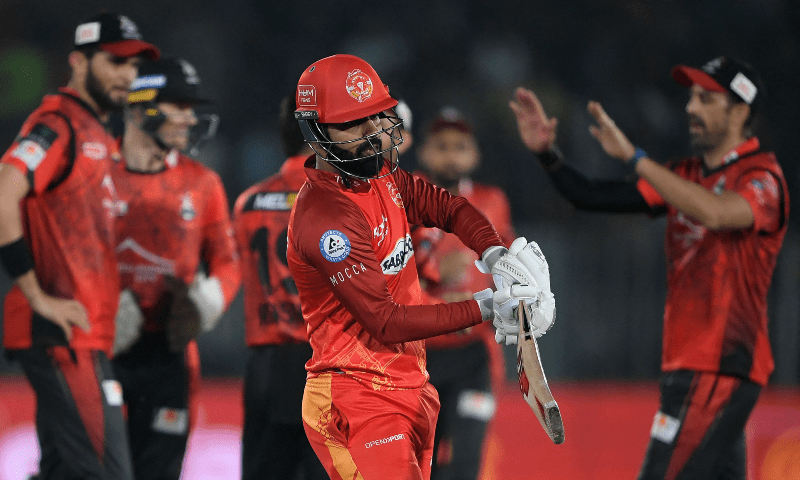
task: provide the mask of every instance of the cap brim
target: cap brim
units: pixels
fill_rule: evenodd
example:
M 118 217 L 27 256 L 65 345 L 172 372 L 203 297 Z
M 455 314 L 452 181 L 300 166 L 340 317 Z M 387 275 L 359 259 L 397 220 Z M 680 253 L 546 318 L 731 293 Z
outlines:
M 672 72 L 672 76 L 675 81 L 680 84 L 689 87 L 693 85 L 698 85 L 709 91 L 723 92 L 727 91 L 725 87 L 720 84 L 709 75 L 702 70 L 682 65 L 680 65 L 673 68 Z
M 127 58 L 140 55 L 144 56 L 152 61 L 160 59 L 160 52 L 158 48 L 151 44 L 140 40 L 131 39 L 117 42 L 101 44 L 100 49 L 122 58 Z
M 388 109 L 396 106 L 398 102 L 394 98 L 389 97 L 375 104 L 370 106 L 352 110 L 324 118 L 320 115 L 319 123 L 342 123 L 375 115 Z M 297 109 L 301 111 L 305 109 Z

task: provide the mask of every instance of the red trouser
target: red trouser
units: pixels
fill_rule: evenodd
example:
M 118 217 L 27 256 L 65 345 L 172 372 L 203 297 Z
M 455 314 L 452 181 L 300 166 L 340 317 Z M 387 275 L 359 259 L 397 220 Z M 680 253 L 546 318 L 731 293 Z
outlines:
M 326 374 L 307 380 L 303 400 L 303 420 L 305 430 L 311 444 L 332 480 L 383 479 L 413 480 L 430 478 L 434 435 L 440 405 L 436 389 L 430 383 L 419 389 L 377 391 L 341 374 Z

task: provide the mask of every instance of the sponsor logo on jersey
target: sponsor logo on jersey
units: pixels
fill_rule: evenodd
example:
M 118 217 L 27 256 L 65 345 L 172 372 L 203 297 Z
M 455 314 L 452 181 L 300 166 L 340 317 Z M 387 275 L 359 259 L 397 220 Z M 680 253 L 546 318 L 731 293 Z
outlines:
M 152 75 L 147 75 L 136 78 L 129 89 L 133 91 L 143 89 L 155 89 L 164 87 L 166 84 L 166 76 L 162 74 L 156 74 Z
M 118 265 L 118 269 L 121 274 L 132 274 L 134 277 L 134 282 L 153 282 L 161 275 L 175 275 L 175 268 L 174 261 L 164 258 L 149 251 L 140 245 L 133 238 L 127 238 L 117 246 L 116 252 L 119 259 Z M 138 258 L 130 259 L 130 255 L 121 255 L 128 251 L 133 252 Z
M 400 194 L 398 189 L 394 183 L 390 182 L 386 182 L 386 186 L 389 193 L 391 199 L 398 207 L 403 208 L 404 206 L 403 200 Z
M 297 96 L 297 103 L 298 107 L 302 107 L 317 106 L 316 89 L 314 85 L 298 85 Z
M 183 220 L 187 221 L 191 221 L 196 217 L 197 213 L 192 200 L 191 193 L 188 192 L 183 195 L 181 202 L 180 211 L 180 215 Z
M 651 437 L 671 445 L 677 434 L 681 423 L 679 419 L 668 415 L 660 411 L 655 415 L 651 430 Z
M 24 163 L 30 171 L 34 171 L 39 165 L 44 158 L 46 154 L 45 150 L 40 145 L 33 141 L 25 139 L 21 141 L 12 153 L 11 156 L 20 160 Z
M 337 230 L 327 230 L 322 236 L 319 242 L 319 247 L 322 254 L 328 261 L 334 263 L 342 261 L 349 255 L 351 247 L 349 239 L 345 234 Z
M 679 211 L 676 217 L 676 222 L 686 228 L 681 233 L 680 230 L 674 234 L 674 238 L 682 243 L 684 248 L 688 248 L 696 242 L 702 240 L 707 230 L 703 225 Z
M 186 433 L 188 429 L 188 413 L 187 409 L 178 409 L 166 407 L 162 407 L 158 409 L 152 424 L 152 429 L 158 432 L 175 435 L 182 435 Z
M 252 203 L 252 210 L 279 211 L 287 211 L 291 210 L 297 196 L 297 193 L 291 192 L 272 192 L 270 193 L 261 193 L 254 195 Z
M 373 92 L 373 83 L 370 77 L 358 69 L 355 69 L 348 73 L 345 86 L 349 95 L 360 103 L 365 101 L 370 98 Z
M 344 281 L 360 274 L 367 271 L 366 266 L 362 263 L 358 264 L 354 264 L 335 274 L 329 277 L 331 282 L 333 286 L 336 286 Z
M 409 260 L 413 254 L 413 247 L 410 234 L 406 234 L 406 236 L 397 240 L 395 247 L 391 253 L 381 261 L 382 272 L 387 275 L 397 275 L 408 264 Z
M 381 439 L 375 440 L 365 443 L 365 448 L 370 448 L 374 446 L 377 446 L 390 443 L 395 441 L 402 440 L 406 438 L 404 434 L 400 433 L 392 436 Z
M 382 215 L 382 221 L 380 225 L 374 228 L 374 238 L 378 238 L 378 245 L 381 245 L 384 240 L 388 232 L 388 219 Z
M 82 146 L 82 151 L 84 156 L 91 158 L 95 160 L 101 160 L 106 158 L 107 153 L 107 149 L 105 144 L 98 142 L 85 142 Z

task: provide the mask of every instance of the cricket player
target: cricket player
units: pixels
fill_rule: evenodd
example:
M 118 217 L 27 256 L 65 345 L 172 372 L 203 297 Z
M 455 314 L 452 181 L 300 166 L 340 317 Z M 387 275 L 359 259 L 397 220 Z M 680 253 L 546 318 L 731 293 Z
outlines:
M 511 104 L 523 143 L 537 155 L 559 191 L 576 207 L 596 211 L 667 214 L 666 245 L 668 284 L 663 333 L 661 404 L 652 426 L 650 442 L 639 479 L 746 479 L 744 428 L 751 411 L 774 366 L 767 331 L 767 295 L 776 261 L 786 232 L 789 206 L 787 183 L 773 153 L 762 149 L 751 125 L 763 101 L 763 86 L 756 69 L 741 60 L 719 56 L 698 69 L 681 65 L 671 70 L 674 80 L 688 89 L 687 113 L 691 143 L 696 155 L 662 166 L 632 144 L 596 101 L 587 106 L 597 123 L 590 130 L 607 154 L 621 161 L 638 177 L 635 182 L 590 180 L 564 163 L 555 143 L 556 119 L 548 119 L 534 93 L 520 88 Z
M 105 126 L 111 111 L 121 110 L 143 57 L 159 58 L 158 48 L 142 40 L 136 24 L 124 16 L 104 12 L 82 23 L 75 29 L 74 48 L 68 58 L 72 73 L 69 83 L 55 94 L 44 97 L 41 105 L 26 119 L 16 140 L 0 159 L 0 261 L 16 284 L 6 296 L 3 311 L 4 347 L 20 362 L 37 399 L 36 427 L 41 451 L 39 479 L 133 479 L 122 411 L 122 392 L 109 364 L 114 336 L 114 320 L 119 292 L 113 225 L 116 195 L 109 169 L 116 146 Z
M 214 171 L 181 153 L 189 147 L 190 131 L 199 123 L 194 107 L 208 102 L 198 93 L 200 80 L 194 67 L 184 59 L 166 58 L 144 64 L 132 85 L 125 114 L 125 131 L 119 142 L 122 158 L 111 171 L 119 195 L 116 252 L 123 291 L 120 297 L 113 367 L 122 385 L 128 420 L 128 430 L 136 480 L 179 479 L 190 428 L 197 413 L 195 400 L 200 375 L 199 354 L 194 337 L 213 329 L 237 292 L 240 284 L 239 260 L 233 237 L 226 195 L 220 178 Z
M 538 309 L 541 289 L 528 279 L 533 275 L 503 246 L 503 241 L 483 214 L 465 200 L 397 169 L 398 118 L 385 112 L 397 105 L 371 65 L 351 55 L 335 55 L 317 61 L 305 69 L 298 82 L 296 117 L 315 153 L 304 162 L 306 181 L 296 199 L 289 223 L 287 256 L 290 270 L 297 286 L 313 354 L 306 366 L 308 374 L 302 408 L 304 426 L 312 446 L 332 479 L 429 479 L 434 433 L 440 405 L 436 391 L 428 382 L 423 339 L 476 325 L 495 316 L 503 332 L 516 328 L 511 309 L 522 299 L 530 310 Z M 488 288 L 466 301 L 434 305 L 420 305 L 421 293 L 410 234 L 411 223 L 439 227 L 455 234 L 481 257 L 492 272 L 507 279 L 508 285 L 492 295 Z M 541 321 L 535 327 L 545 329 L 550 326 Z

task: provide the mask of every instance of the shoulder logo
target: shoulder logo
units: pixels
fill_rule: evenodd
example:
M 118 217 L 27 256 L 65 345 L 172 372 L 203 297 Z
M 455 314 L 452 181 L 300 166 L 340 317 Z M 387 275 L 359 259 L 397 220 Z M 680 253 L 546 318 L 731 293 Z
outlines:
M 370 98 L 373 92 L 373 82 L 369 76 L 358 69 L 354 69 L 353 71 L 349 72 L 346 81 L 346 89 L 349 95 L 360 103 L 365 101 Z
M 337 230 L 327 230 L 322 236 L 319 243 L 320 250 L 323 256 L 330 262 L 336 263 L 345 259 L 349 254 L 351 249 L 351 245 L 347 236 L 343 233 Z

